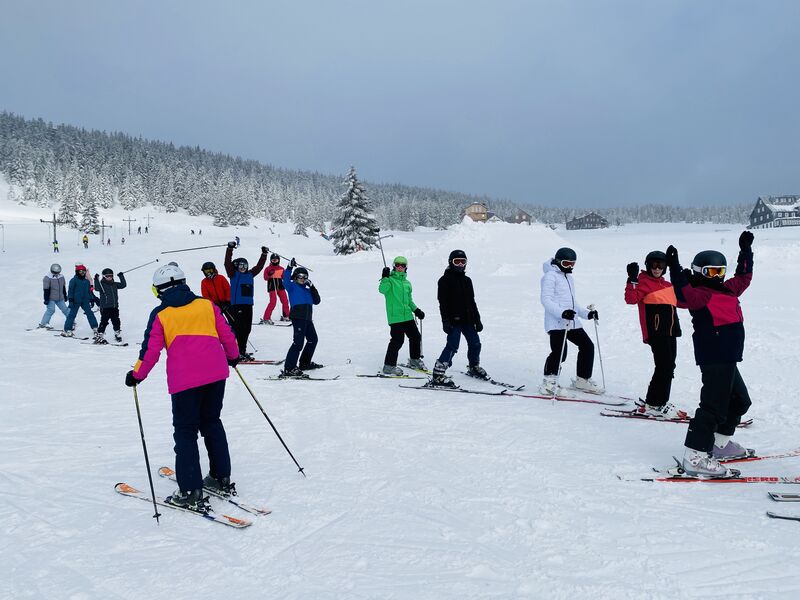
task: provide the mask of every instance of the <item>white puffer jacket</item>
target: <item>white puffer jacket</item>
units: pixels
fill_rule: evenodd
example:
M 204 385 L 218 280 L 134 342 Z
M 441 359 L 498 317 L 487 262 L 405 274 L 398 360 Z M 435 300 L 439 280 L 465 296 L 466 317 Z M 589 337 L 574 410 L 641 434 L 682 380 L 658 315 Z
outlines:
M 572 274 L 565 274 L 549 260 L 543 264 L 544 274 L 541 279 L 540 285 L 541 289 L 540 299 L 545 311 L 544 326 L 546 331 L 567 329 L 567 320 L 560 317 L 563 311 L 569 309 L 576 311 L 578 317 L 588 318 L 588 310 L 577 302 L 575 298 L 575 286 Z M 570 329 L 583 328 L 580 319 L 576 317 L 574 321 L 570 322 Z

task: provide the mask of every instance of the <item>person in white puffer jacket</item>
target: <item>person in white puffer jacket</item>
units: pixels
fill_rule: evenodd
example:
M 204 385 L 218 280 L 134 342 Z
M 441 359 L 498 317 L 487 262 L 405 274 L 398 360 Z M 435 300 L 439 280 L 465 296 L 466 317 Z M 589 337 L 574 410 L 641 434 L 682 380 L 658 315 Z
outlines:
M 577 376 L 573 388 L 590 393 L 601 394 L 605 391 L 591 379 L 594 356 L 594 345 L 584 330 L 578 317 L 588 319 L 598 319 L 598 313 L 591 305 L 587 308 L 577 303 L 572 272 L 578 257 L 572 248 L 560 248 L 552 259 L 543 264 L 544 274 L 541 279 L 541 302 L 545 310 L 544 322 L 545 330 L 549 334 L 551 351 L 545 362 L 544 371 L 544 379 L 540 388 L 541 393 L 549 395 L 559 394 L 558 377 L 560 370 L 560 363 L 566 359 L 567 353 L 564 337 L 578 347 L 577 368 Z M 563 355 L 559 356 L 563 346 Z

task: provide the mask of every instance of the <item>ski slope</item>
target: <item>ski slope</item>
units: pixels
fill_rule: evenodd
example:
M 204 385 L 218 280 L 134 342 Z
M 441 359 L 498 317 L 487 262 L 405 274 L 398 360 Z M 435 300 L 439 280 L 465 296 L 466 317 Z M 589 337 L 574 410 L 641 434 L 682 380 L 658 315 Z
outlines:
M 791 598 L 800 593 L 798 523 L 768 520 L 766 509 L 800 513 L 800 506 L 773 504 L 767 497 L 768 485 L 661 484 L 620 481 L 617 476 L 645 476 L 652 466 L 668 466 L 682 451 L 684 425 L 601 418 L 595 405 L 400 389 L 397 381 L 354 378 L 380 369 L 388 337 L 382 296 L 376 291 L 382 265 L 379 251 L 338 258 L 324 239 L 291 236 L 292 226 L 255 221 L 251 227 L 218 229 L 208 219 L 154 212 L 150 235 L 132 235 L 120 246 L 121 211 L 102 213 L 115 227 L 110 247 L 100 246 L 96 235 L 84 251 L 77 231 L 60 230 L 61 254 L 52 255 L 45 211 L 1 202 L 5 252 L 0 255 L 3 325 L 0 390 L 0 598 L 132 599 L 137 598 L 426 599 L 461 598 Z M 151 507 L 113 492 L 120 480 L 145 490 L 147 482 L 132 393 L 122 379 L 135 360 L 148 314 L 156 302 L 149 288 L 154 265 L 131 273 L 119 299 L 127 348 L 93 346 L 24 328 L 35 326 L 43 311 L 40 282 L 55 259 L 69 279 L 78 260 L 94 273 L 107 266 L 118 272 L 156 258 L 177 261 L 187 272 L 192 289 L 199 293 L 201 263 L 209 259 L 222 266 L 223 248 L 160 256 L 160 251 L 228 242 L 236 234 L 242 239 L 238 254 L 254 263 L 263 244 L 308 266 L 323 300 L 314 313 L 320 341 L 315 359 L 327 366 L 320 374 L 342 376 L 330 382 L 266 381 L 278 367 L 241 366 L 242 372 L 309 477 L 303 480 L 236 376 L 228 380 L 223 417 L 230 444 L 234 479 L 243 497 L 274 510 L 239 532 L 168 509 L 156 526 Z M 673 242 L 687 265 L 698 250 L 717 247 L 735 262 L 739 225 L 635 225 L 599 231 L 552 231 L 541 226 L 461 224 L 444 231 L 395 232 L 385 243 L 386 256 L 407 255 L 416 303 L 427 313 L 423 331 L 425 359 L 431 366 L 444 344 L 436 301 L 436 284 L 451 249 L 464 248 L 484 323 L 482 364 L 495 379 L 538 386 L 548 347 L 537 293 L 542 263 L 562 244 L 577 249 L 575 276 L 579 301 L 598 305 L 600 341 L 609 393 L 643 395 L 652 369 L 650 351 L 641 341 L 636 308 L 624 304 L 625 264 Z M 753 427 L 737 432 L 738 440 L 765 453 L 799 447 L 796 357 L 799 230 L 755 231 L 755 276 L 742 301 L 748 336 L 741 370 L 753 399 Z M 175 485 L 154 475 L 160 465 L 173 465 L 171 415 L 162 362 L 138 391 L 157 493 L 170 494 Z M 696 407 L 701 380 L 692 355 L 689 316 L 682 312 L 685 336 L 681 338 L 672 401 L 690 412 Z M 255 326 L 251 337 L 259 358 L 283 358 L 290 343 L 290 329 Z M 800 457 L 740 465 L 744 474 L 800 475 Z M 265 286 L 259 285 L 255 315 L 266 307 Z M 456 374 L 455 381 L 473 389 L 490 387 Z M 573 347 L 561 377 L 575 377 Z M 465 363 L 464 346 L 450 371 L 457 373 Z M 86 319 L 79 314 L 77 333 L 88 334 Z M 60 328 L 64 318 L 57 312 L 51 323 Z M 226 514 L 249 516 L 218 504 Z M 140 225 L 147 209 L 132 213 Z

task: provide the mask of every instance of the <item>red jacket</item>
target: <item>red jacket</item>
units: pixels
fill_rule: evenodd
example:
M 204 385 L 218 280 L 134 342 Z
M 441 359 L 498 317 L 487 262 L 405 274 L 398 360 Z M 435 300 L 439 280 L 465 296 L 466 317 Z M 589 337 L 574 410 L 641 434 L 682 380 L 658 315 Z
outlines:
M 628 282 L 625 289 L 625 301 L 629 304 L 638 304 L 641 329 L 644 343 L 648 342 L 652 337 L 679 337 L 681 333 L 679 321 L 676 310 L 677 300 L 672 284 L 663 277 L 655 278 L 643 269 L 638 276 L 638 285 Z
M 226 278 L 220 274 L 218 274 L 211 278 L 204 278 L 201 284 L 201 293 L 203 297 L 208 299 L 218 306 L 230 304 L 230 286 Z

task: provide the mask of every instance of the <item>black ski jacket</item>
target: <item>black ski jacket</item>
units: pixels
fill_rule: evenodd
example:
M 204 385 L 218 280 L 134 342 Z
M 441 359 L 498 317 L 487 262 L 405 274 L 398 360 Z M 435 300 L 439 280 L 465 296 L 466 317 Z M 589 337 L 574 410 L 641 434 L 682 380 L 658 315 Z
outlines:
M 443 276 L 438 281 L 438 291 L 437 295 L 442 321 L 457 325 L 469 324 L 474 325 L 480 322 L 480 315 L 475 302 L 473 285 L 471 279 L 462 271 L 449 267 L 444 272 Z

